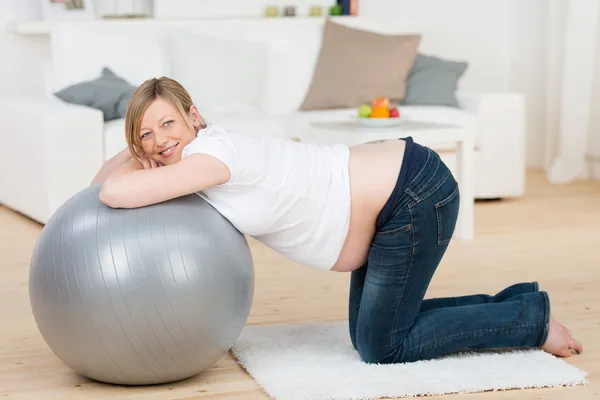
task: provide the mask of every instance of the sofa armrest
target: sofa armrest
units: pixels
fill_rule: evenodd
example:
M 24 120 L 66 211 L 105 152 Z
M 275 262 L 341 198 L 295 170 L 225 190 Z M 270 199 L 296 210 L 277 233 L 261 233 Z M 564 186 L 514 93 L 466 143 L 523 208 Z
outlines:
M 65 103 L 57 99 L 40 97 L 41 98 L 10 98 L 0 99 L 0 125 L 6 138 L 4 145 L 8 168 L 4 168 L 0 173 L 0 184 L 3 189 L 0 201 L 6 205 L 44 224 L 58 207 L 79 191 L 88 186 L 95 175 L 103 164 L 103 138 L 104 122 L 102 112 L 88 107 Z
M 476 115 L 476 131 L 480 165 L 486 170 L 485 180 L 479 183 L 482 192 L 486 192 L 485 188 L 490 187 L 486 197 L 493 197 L 497 195 L 502 197 L 513 196 L 522 196 L 525 190 L 527 110 L 525 96 L 519 93 L 463 93 L 457 94 L 460 106 L 465 110 Z M 499 182 L 509 182 L 504 185 Z

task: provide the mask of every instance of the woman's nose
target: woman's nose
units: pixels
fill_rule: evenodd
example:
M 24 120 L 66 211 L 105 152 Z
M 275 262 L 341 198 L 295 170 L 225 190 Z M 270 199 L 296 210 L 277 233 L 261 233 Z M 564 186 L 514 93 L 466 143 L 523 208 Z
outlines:
M 157 134 L 156 135 L 156 144 L 159 146 L 161 146 L 167 143 L 168 140 L 167 135 L 159 133 Z

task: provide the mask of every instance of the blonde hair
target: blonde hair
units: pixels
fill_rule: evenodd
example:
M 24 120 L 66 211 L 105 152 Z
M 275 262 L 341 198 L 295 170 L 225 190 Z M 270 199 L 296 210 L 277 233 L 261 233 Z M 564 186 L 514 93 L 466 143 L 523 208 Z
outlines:
M 200 116 L 201 124 L 196 128 L 190 120 L 188 114 L 193 103 L 190 95 L 182 85 L 173 79 L 166 77 L 160 77 L 147 80 L 138 87 L 132 95 L 129 101 L 126 114 L 125 129 L 126 138 L 131 154 L 138 157 L 143 156 L 143 150 L 141 142 L 140 131 L 142 118 L 146 110 L 153 101 L 159 97 L 169 102 L 177 109 L 184 119 L 189 129 L 197 133 L 202 128 L 206 128 L 206 123 L 202 116 Z

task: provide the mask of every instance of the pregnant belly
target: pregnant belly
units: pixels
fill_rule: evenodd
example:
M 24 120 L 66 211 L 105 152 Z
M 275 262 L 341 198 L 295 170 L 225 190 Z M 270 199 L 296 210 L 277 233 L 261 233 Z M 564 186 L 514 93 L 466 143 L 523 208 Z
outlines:
M 332 270 L 339 272 L 348 272 L 359 268 L 365 264 L 373 237 L 375 233 L 377 216 L 389 198 L 396 184 L 402 162 L 405 146 L 405 142 L 401 140 L 392 140 L 381 143 L 373 144 L 364 144 L 351 148 L 349 166 L 351 194 L 351 213 L 349 230 L 339 257 Z

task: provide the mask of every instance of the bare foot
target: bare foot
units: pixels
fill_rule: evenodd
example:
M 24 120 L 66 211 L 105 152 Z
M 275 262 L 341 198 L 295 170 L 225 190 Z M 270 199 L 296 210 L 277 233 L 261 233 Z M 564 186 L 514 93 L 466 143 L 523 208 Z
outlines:
M 578 354 L 583 351 L 582 345 L 572 337 L 570 331 L 565 326 L 561 324 L 552 317 L 551 316 L 549 327 L 548 337 L 542 348 L 545 351 L 551 354 L 562 357 L 568 357 L 572 354 L 571 351 L 573 350 Z

